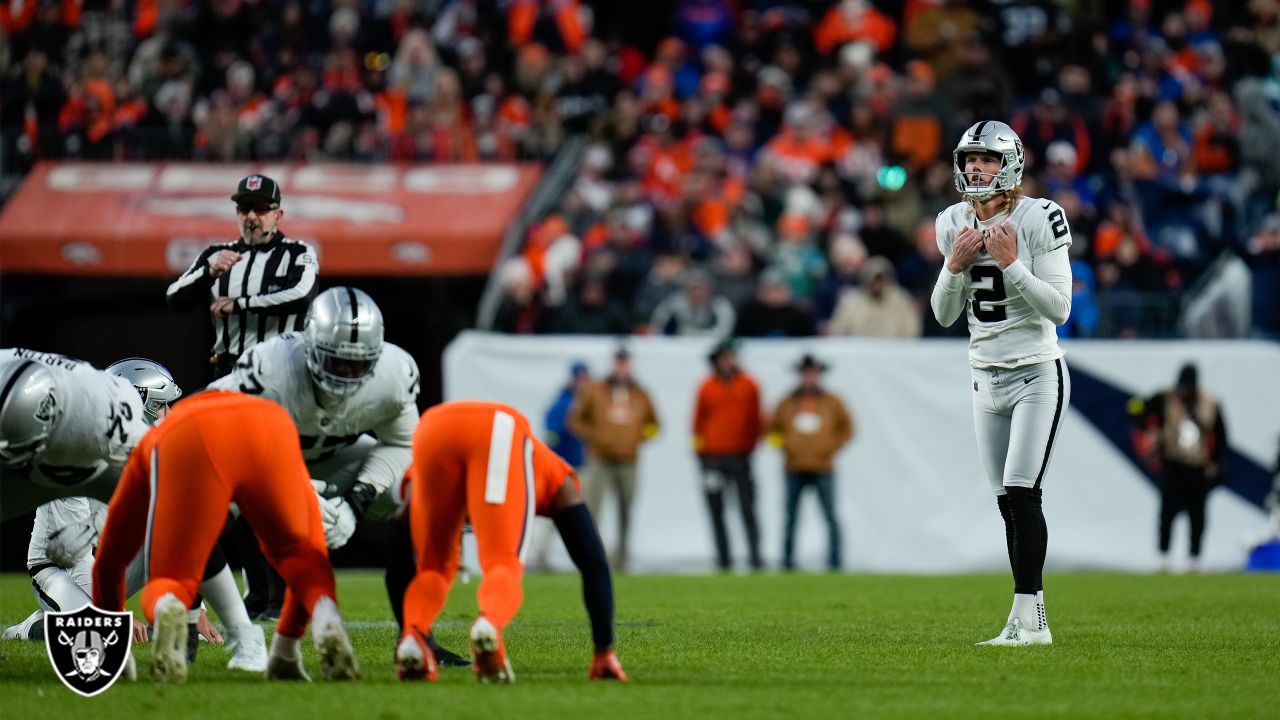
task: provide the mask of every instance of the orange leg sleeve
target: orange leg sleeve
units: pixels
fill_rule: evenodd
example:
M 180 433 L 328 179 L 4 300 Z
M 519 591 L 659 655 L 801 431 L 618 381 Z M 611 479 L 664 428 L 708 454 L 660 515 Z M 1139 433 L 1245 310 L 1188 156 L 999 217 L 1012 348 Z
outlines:
M 479 557 L 483 575 L 477 591 L 479 611 L 500 629 L 505 628 L 520 608 L 523 598 L 522 586 L 523 566 L 519 556 L 520 546 L 528 531 L 531 518 L 529 503 L 533 501 L 530 490 L 531 479 L 526 479 L 523 444 L 518 433 L 512 449 L 504 497 L 499 503 L 489 502 L 486 498 L 488 480 L 484 463 L 473 463 L 468 472 L 467 502 L 468 511 L 477 541 Z
M 415 439 L 414 458 L 411 473 L 410 521 L 414 549 L 417 559 L 417 572 L 404 594 L 404 628 L 407 633 L 415 627 L 422 633 L 428 632 L 443 607 L 458 568 L 462 527 L 465 517 L 465 485 L 454 470 L 432 462 L 433 455 L 429 443 L 421 445 Z
M 259 539 L 266 557 L 286 582 L 286 592 L 277 631 L 287 637 L 302 637 L 315 603 L 325 596 L 337 601 L 334 574 L 329 560 L 322 522 L 316 496 L 296 441 L 296 432 L 290 428 L 288 437 L 294 438 L 292 448 L 281 442 L 281 447 L 261 449 L 257 475 L 239 484 L 235 491 L 235 501 Z M 281 437 L 269 434 L 261 437 Z
M 223 528 L 231 492 L 221 480 L 195 425 L 179 427 L 156 447 L 149 459 L 154 491 L 146 521 L 147 541 L 142 549 L 148 580 L 142 591 L 141 605 L 148 620 L 154 620 L 155 601 L 170 591 L 189 607 L 194 600 L 207 559 Z

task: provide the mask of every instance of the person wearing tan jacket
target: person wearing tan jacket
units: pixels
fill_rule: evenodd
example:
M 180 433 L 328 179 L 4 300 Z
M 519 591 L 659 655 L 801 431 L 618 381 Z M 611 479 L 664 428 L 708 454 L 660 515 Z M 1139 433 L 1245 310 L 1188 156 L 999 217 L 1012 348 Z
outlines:
M 812 487 L 817 493 L 829 531 L 828 567 L 837 571 L 841 566 L 842 537 L 835 507 L 833 466 L 835 454 L 854 437 L 854 419 L 840 398 L 821 386 L 821 377 L 827 366 L 806 353 L 796 368 L 800 375 L 800 385 L 777 406 L 769 422 L 770 443 L 781 448 L 785 456 L 787 491 L 783 559 L 784 569 L 794 569 L 794 542 L 798 504 L 803 490 Z
M 897 283 L 893 264 L 884 257 L 876 256 L 866 261 L 861 271 L 862 286 L 844 291 L 837 304 L 828 327 L 828 334 L 835 335 L 886 337 L 920 337 L 922 330 L 922 316 L 910 294 Z
M 601 381 L 591 383 L 582 390 L 570 410 L 569 429 L 586 443 L 588 450 L 588 461 L 582 481 L 584 498 L 593 517 L 600 517 L 606 491 L 611 490 L 618 496 L 619 532 L 611 563 L 616 571 L 625 571 L 629 560 L 628 536 L 630 511 L 636 488 L 636 466 L 639 447 L 658 433 L 660 425 L 650 395 L 632 378 L 629 351 L 620 347 L 615 354 L 612 372 Z

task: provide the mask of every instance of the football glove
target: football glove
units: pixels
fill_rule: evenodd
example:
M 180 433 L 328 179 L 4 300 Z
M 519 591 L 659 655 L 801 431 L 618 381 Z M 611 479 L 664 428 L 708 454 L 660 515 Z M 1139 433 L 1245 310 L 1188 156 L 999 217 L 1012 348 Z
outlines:
M 354 532 L 356 525 L 356 515 L 345 499 L 341 498 L 321 499 L 320 504 L 321 514 L 325 532 L 327 546 L 331 549 L 341 548 L 349 541 Z
M 91 522 L 77 521 L 60 528 L 50 535 L 46 545 L 46 554 L 51 563 L 65 569 L 71 568 L 90 552 L 98 537 L 97 529 Z

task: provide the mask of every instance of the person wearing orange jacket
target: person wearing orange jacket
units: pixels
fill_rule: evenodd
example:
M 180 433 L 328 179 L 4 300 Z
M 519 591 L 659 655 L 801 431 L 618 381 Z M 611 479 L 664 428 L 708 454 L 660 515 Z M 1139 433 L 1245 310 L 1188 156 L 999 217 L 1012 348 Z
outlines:
M 763 568 L 759 546 L 759 529 L 755 509 L 755 487 L 750 458 L 763 429 L 758 382 L 739 368 L 737 361 L 737 342 L 731 338 L 716 344 L 709 357 L 714 372 L 699 386 L 693 420 L 693 443 L 700 462 L 703 489 L 711 517 L 716 546 L 718 567 L 723 571 L 730 570 L 732 562 L 724 517 L 726 490 L 736 493 L 746 533 L 751 566 L 755 571 Z

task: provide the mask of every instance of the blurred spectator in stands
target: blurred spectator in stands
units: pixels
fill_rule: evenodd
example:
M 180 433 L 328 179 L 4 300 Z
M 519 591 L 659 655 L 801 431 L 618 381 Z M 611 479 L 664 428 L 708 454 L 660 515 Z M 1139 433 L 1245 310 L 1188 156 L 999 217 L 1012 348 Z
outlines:
M 507 37 L 512 46 L 521 49 L 531 42 L 538 42 L 558 53 L 578 53 L 591 28 L 585 21 L 586 16 L 578 0 L 514 0 L 507 7 Z
M 1196 365 L 1188 363 L 1181 368 L 1175 386 L 1146 399 L 1134 398 L 1129 403 L 1130 412 L 1136 424 L 1135 449 L 1162 478 L 1162 493 L 1159 524 L 1160 571 L 1167 572 L 1171 569 L 1169 554 L 1173 519 L 1185 510 L 1190 520 L 1190 572 L 1197 572 L 1201 555 L 1207 497 L 1212 488 L 1224 482 L 1230 450 L 1220 402 L 1200 389 Z
M 415 28 L 405 33 L 398 46 L 388 73 L 388 86 L 402 91 L 408 103 L 419 104 L 427 102 L 431 98 L 436 86 L 436 75 L 441 68 L 434 45 L 426 31 L 420 28 Z
M 646 320 L 651 317 L 655 309 L 662 300 L 681 289 L 681 281 L 687 265 L 686 259 L 681 255 L 673 252 L 665 251 L 655 255 L 646 276 L 636 291 L 632 307 L 633 317 Z
M 514 334 L 530 334 L 542 331 L 547 324 L 542 299 L 538 293 L 532 272 L 525 258 L 517 256 L 506 260 L 498 276 L 502 294 L 493 323 L 493 331 Z
M 814 29 L 814 46 L 820 54 L 827 55 L 846 43 L 864 40 L 871 42 L 879 53 L 885 53 L 892 47 L 897 30 L 896 23 L 888 16 L 878 10 L 865 0 L 839 0 L 823 17 Z
M 800 308 L 792 301 L 790 288 L 784 277 L 775 269 L 769 268 L 760 274 L 755 298 L 744 307 L 739 314 L 733 335 L 741 337 L 802 337 L 814 335 L 816 330 L 815 323 L 811 315 Z
M 1062 141 L 1075 152 L 1074 174 L 1081 174 L 1090 165 L 1091 141 L 1087 126 L 1078 113 L 1064 103 L 1061 92 L 1053 87 L 1047 87 L 1040 92 L 1038 100 L 1031 109 L 1017 112 L 1009 124 L 1023 140 L 1028 170 L 1037 173 L 1043 170 L 1048 163 L 1047 150 L 1054 141 Z
M 869 255 L 884 257 L 895 263 L 909 250 L 910 245 L 901 233 L 887 223 L 884 201 L 879 198 L 866 200 L 862 208 L 862 225 L 858 233 Z
M 577 178 L 574 184 L 574 190 L 580 195 L 587 206 L 596 214 L 603 215 L 612 205 L 616 191 L 614 185 L 607 177 L 612 165 L 612 156 L 607 147 L 600 144 L 594 144 L 587 149 Z
M 1179 279 L 1168 263 L 1168 252 L 1151 244 L 1128 205 L 1122 202 L 1113 202 L 1108 208 L 1106 218 L 1099 226 L 1094 238 L 1093 247 L 1098 269 L 1098 287 L 1099 291 L 1120 290 L 1153 291 L 1167 290 L 1178 285 Z
M 934 163 L 943 153 L 943 139 L 954 136 L 948 124 L 953 113 L 944 96 L 936 91 L 936 82 L 934 69 L 924 61 L 911 60 L 906 65 L 904 90 L 898 101 L 891 110 L 888 125 L 887 149 L 912 173 L 920 171 Z
M 759 547 L 759 531 L 755 509 L 755 485 L 751 467 L 751 455 L 764 428 L 758 383 L 738 366 L 737 359 L 737 341 L 726 339 L 716 345 L 709 357 L 714 372 L 699 385 L 693 416 L 693 448 L 699 459 L 703 490 L 711 517 L 719 570 L 726 571 L 733 567 L 724 515 L 726 493 L 736 494 L 744 525 L 751 569 L 758 570 L 763 568 Z
M 855 104 L 850 111 L 847 127 L 839 127 L 834 132 L 832 146 L 832 161 L 839 176 L 842 180 L 853 185 L 874 177 L 877 170 L 884 165 L 882 142 L 883 129 L 873 109 L 867 104 Z
M 787 491 L 785 504 L 786 514 L 783 551 L 783 568 L 789 570 L 795 569 L 794 544 L 800 496 L 809 487 L 816 491 L 829 531 L 827 566 L 831 570 L 839 570 L 842 565 L 842 538 L 836 507 L 833 467 L 835 454 L 855 436 L 853 418 L 842 400 L 821 386 L 821 377 L 828 367 L 807 353 L 796 367 L 800 380 L 799 386 L 782 400 L 771 415 L 768 425 L 769 441 L 784 453 Z
M 981 37 L 983 18 L 969 3 L 944 0 L 924 0 L 907 4 L 904 20 L 904 45 L 909 51 L 925 60 L 942 77 L 948 77 L 960 62 L 958 57 L 964 44 L 972 39 Z
M 603 518 L 603 507 L 607 494 L 616 495 L 619 521 L 617 540 L 610 555 L 612 567 L 619 572 L 627 572 L 629 560 L 629 532 L 631 509 L 636 490 L 636 468 L 640 446 L 658 433 L 660 426 L 650 395 L 632 376 L 630 353 L 623 346 L 615 352 L 612 370 L 603 380 L 590 382 L 579 392 L 570 412 L 568 426 L 588 447 L 587 469 L 582 477 L 583 495 L 594 518 Z
M 1280 191 L 1280 113 L 1276 97 L 1269 98 L 1266 86 L 1258 79 L 1246 79 L 1237 84 L 1233 92 L 1242 115 L 1242 121 L 1238 135 L 1241 152 L 1242 171 L 1240 177 L 1240 191 L 1245 198 L 1240 226 L 1252 229 L 1261 218 L 1275 209 L 1277 195 Z
M 562 306 L 567 299 L 569 291 L 580 271 L 583 256 L 582 243 L 577 237 L 571 234 L 563 234 L 552 242 L 546 253 L 544 260 L 544 283 L 546 300 L 550 306 Z
M 1097 225 L 1096 209 L 1091 205 L 1086 206 L 1081 200 L 1079 195 L 1074 189 L 1063 188 L 1041 196 L 1056 202 L 1062 207 L 1065 217 L 1072 232 L 1072 243 L 1069 249 L 1069 255 L 1072 259 L 1089 258 L 1093 256 L 1092 245 Z
M 650 332 L 665 335 L 726 337 L 732 332 L 736 318 L 736 311 L 728 300 L 715 292 L 714 278 L 708 271 L 700 267 L 692 267 L 684 272 L 682 289 L 671 294 L 657 305 L 648 321 Z
M 814 307 L 814 314 L 820 333 L 827 334 L 827 326 L 838 303 L 845 292 L 859 285 L 862 280 L 860 272 L 867 259 L 866 248 L 855 234 L 848 232 L 838 232 L 831 238 L 829 250 L 832 271 L 825 279 L 815 298 Z
M 6 164 L 23 173 L 33 165 L 35 160 L 61 157 L 64 151 L 58 116 L 68 99 L 54 67 L 50 68 L 46 52 L 32 48 L 19 64 L 15 63 L 4 77 L 0 100 L 0 131 L 3 135 L 3 143 L 0 148 Z
M 1079 204 L 1092 209 L 1095 202 L 1094 191 L 1083 172 L 1076 149 L 1067 141 L 1057 140 L 1048 145 L 1045 151 L 1041 180 L 1043 197 L 1051 198 L 1064 191 L 1073 192 Z M 1080 234 L 1082 230 L 1072 223 L 1073 236 Z
M 559 334 L 581 334 L 614 335 L 630 333 L 630 328 L 624 310 L 607 296 L 603 277 L 593 274 L 586 274 L 580 279 L 576 293 L 555 311 L 548 332 Z
M 735 316 L 753 297 L 756 285 L 753 258 L 750 251 L 744 243 L 735 240 L 731 242 L 713 258 L 711 269 L 716 284 L 717 292 L 726 299 L 735 310 Z
M 885 258 L 876 256 L 868 259 L 861 269 L 862 280 L 859 286 L 842 293 L 828 327 L 828 334 L 879 337 L 918 337 L 921 333 L 921 311 L 912 298 L 897 282 L 893 264 Z
M 999 63 L 1010 71 L 1016 95 L 1030 97 L 1040 88 L 1052 86 L 1053 74 L 1063 63 L 1061 52 L 1064 36 L 1063 31 L 1070 27 L 1069 18 L 1064 17 L 1066 11 L 1060 4 L 1035 0 L 1003 0 L 996 4 L 989 5 L 988 17 L 995 22 L 992 31 L 995 41 L 991 43 L 997 50 Z M 1026 136 L 1019 127 L 1013 127 L 1025 141 Z
M 1072 262 L 1072 297 L 1070 315 L 1065 323 L 1057 327 L 1058 336 L 1064 338 L 1087 338 L 1095 335 L 1099 322 L 1100 312 L 1094 298 L 1095 280 L 1093 269 L 1086 261 L 1077 259 Z
M 810 219 L 801 213 L 787 213 L 778 220 L 778 241 L 768 265 L 779 273 L 788 284 L 793 301 L 803 307 L 810 307 L 819 288 L 827 275 L 828 267 L 826 257 L 816 245 Z
M 1280 211 L 1266 217 L 1255 234 L 1248 242 L 1246 258 L 1252 272 L 1252 314 L 1253 336 L 1280 342 Z
M 941 76 L 940 86 L 949 99 L 957 114 L 952 120 L 953 127 L 966 127 L 982 118 L 1007 117 L 1012 106 L 1013 90 L 1008 70 L 994 58 L 991 45 L 976 36 L 960 45 L 957 57 L 958 64 L 952 74 Z

